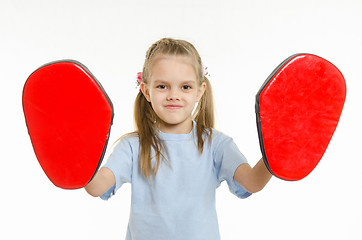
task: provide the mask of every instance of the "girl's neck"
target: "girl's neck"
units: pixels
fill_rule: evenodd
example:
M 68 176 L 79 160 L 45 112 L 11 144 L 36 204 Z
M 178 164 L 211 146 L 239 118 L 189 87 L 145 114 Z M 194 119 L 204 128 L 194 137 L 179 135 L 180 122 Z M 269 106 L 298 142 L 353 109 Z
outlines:
M 190 118 L 182 123 L 176 124 L 169 124 L 162 121 L 159 125 L 158 128 L 161 132 L 169 134 L 186 134 L 190 133 L 193 128 L 193 122 Z

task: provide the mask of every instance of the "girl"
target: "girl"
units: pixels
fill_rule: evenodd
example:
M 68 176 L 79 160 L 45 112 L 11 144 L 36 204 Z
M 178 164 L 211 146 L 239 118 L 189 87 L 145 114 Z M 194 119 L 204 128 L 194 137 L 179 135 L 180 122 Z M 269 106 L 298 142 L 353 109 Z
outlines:
M 270 179 L 271 175 L 261 159 L 252 169 L 231 138 L 213 129 L 214 122 L 212 95 L 210 81 L 204 76 L 201 58 L 193 45 L 185 41 L 164 38 L 154 43 L 147 52 L 140 83 L 140 91 L 137 95 L 134 108 L 136 131 L 121 137 L 106 163 L 85 188 L 90 195 L 104 199 L 110 198 L 124 183 L 129 182 L 132 186 L 132 202 L 126 240 L 173 240 L 184 239 L 191 240 L 202 239 L 213 240 L 220 239 L 215 204 L 215 190 L 225 179 L 231 192 L 240 198 L 245 198 L 262 189 Z

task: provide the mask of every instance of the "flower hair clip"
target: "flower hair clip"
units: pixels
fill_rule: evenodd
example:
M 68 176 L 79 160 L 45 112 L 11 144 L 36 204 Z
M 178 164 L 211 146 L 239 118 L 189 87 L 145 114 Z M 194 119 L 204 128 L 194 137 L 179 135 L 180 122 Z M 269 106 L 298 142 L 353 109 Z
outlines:
M 142 72 L 138 72 L 137 75 L 137 79 L 136 83 L 138 88 L 139 88 L 139 91 L 141 91 L 140 86 L 143 81 L 142 76 Z
M 203 73 L 203 76 L 207 77 L 210 76 L 208 71 L 208 67 L 204 67 L 203 65 L 202 69 Z

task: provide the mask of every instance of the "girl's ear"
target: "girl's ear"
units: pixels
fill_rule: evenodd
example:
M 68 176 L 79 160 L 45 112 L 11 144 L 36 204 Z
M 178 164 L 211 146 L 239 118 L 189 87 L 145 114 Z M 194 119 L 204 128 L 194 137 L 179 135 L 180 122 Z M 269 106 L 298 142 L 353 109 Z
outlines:
M 207 87 L 206 83 L 204 81 L 199 88 L 198 91 L 198 100 L 199 102 L 201 98 L 205 92 L 205 91 Z
M 150 99 L 149 90 L 147 86 L 144 82 L 141 82 L 140 85 L 140 89 L 148 102 L 150 102 Z

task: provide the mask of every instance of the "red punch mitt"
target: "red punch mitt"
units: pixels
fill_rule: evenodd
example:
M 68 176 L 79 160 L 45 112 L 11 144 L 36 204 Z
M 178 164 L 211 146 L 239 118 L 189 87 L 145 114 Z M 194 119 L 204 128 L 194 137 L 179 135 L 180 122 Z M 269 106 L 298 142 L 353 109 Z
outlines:
M 259 139 L 264 162 L 271 173 L 281 179 L 293 181 L 303 179 L 316 167 L 326 150 L 338 123 L 346 97 L 346 85 L 343 75 L 332 63 L 320 57 L 309 54 L 297 54 L 288 58 L 276 68 L 263 84 L 256 96 L 256 114 Z
M 113 107 L 112 103 L 101 85 L 85 66 L 74 60 L 64 60 L 49 63 L 34 71 L 28 78 L 24 86 L 22 100 L 26 123 L 35 154 L 44 172 L 54 185 L 64 189 L 74 189 L 81 188 L 88 184 L 100 166 L 106 149 L 113 118 Z

